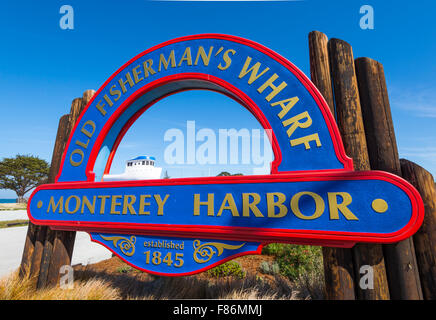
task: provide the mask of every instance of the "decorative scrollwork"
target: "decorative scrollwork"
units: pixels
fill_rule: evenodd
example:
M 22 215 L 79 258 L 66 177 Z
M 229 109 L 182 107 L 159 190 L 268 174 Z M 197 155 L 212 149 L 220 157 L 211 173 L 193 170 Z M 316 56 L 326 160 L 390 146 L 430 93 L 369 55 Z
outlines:
M 135 252 L 135 247 L 136 237 L 131 235 L 130 240 L 124 237 L 118 236 L 106 237 L 100 234 L 101 238 L 105 240 L 112 241 L 114 247 L 119 247 L 119 248 L 123 254 L 130 257 L 131 255 L 132 257 Z
M 212 258 L 216 253 L 218 257 L 223 253 L 224 249 L 235 250 L 240 248 L 246 244 L 236 245 L 232 245 L 221 243 L 216 242 L 212 242 L 201 244 L 200 240 L 194 240 L 193 245 L 195 250 L 193 256 L 194 260 L 198 263 L 205 263 L 212 259 Z

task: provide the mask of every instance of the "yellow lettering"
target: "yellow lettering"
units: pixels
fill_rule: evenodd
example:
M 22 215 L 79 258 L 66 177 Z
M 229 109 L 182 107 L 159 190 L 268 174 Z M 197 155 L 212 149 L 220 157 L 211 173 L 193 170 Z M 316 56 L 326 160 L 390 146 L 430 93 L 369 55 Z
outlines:
M 325 209 L 325 204 L 322 198 L 322 197 L 315 193 L 311 192 L 299 192 L 292 197 L 291 202 L 291 209 L 295 216 L 301 219 L 306 220 L 312 220 L 320 217 L 323 213 Z M 312 197 L 315 202 L 315 211 L 311 216 L 307 216 L 303 214 L 302 213 L 299 206 L 299 202 L 300 198 L 305 195 L 309 195 L 308 196 Z
M 294 97 L 292 98 L 291 98 L 279 101 L 271 104 L 273 107 L 277 105 L 280 105 L 282 109 L 277 116 L 281 119 L 290 111 L 299 100 L 299 98 L 298 97 Z
M 302 113 L 284 121 L 282 123 L 284 127 L 291 125 L 289 129 L 287 130 L 288 138 L 289 136 L 290 138 L 297 128 L 307 128 L 311 126 L 312 122 L 312 121 L 307 111 L 306 111 Z M 299 121 L 302 120 L 305 119 L 304 123 Z
M 85 144 L 79 140 L 76 141 L 75 144 L 85 149 L 87 149 L 87 147 L 89 143 L 90 140 L 88 138 L 86 143 L 87 144 Z
M 108 103 L 109 107 L 112 107 L 113 105 L 113 103 L 107 95 L 106 93 L 103 97 L 106 102 Z
M 297 145 L 304 144 L 305 146 L 305 150 L 310 149 L 310 145 L 309 142 L 312 141 L 316 141 L 316 143 L 317 147 L 321 147 L 322 145 L 320 141 L 319 137 L 317 133 L 315 133 L 307 136 L 291 140 L 290 143 L 292 147 Z
M 339 211 L 342 213 L 347 220 L 359 220 L 351 211 L 348 207 L 351 203 L 352 202 L 352 198 L 350 194 L 345 192 L 338 192 L 334 193 L 328 193 L 328 198 L 330 215 L 330 219 L 333 220 L 339 220 Z M 342 201 L 339 205 L 338 203 L 338 196 L 342 197 Z
M 120 211 L 116 211 L 116 207 L 121 206 L 121 203 L 120 203 L 116 201 L 122 198 L 122 195 L 113 195 L 111 201 L 111 209 L 110 214 L 115 214 L 119 215 L 120 213 Z
M 125 195 L 124 198 L 123 205 L 123 209 L 122 214 L 127 214 L 127 212 L 128 210 L 130 214 L 136 215 L 136 211 L 134 209 L 132 205 L 136 202 L 136 197 L 133 195 Z
M 82 127 L 81 132 L 90 138 L 91 138 L 95 131 L 96 127 L 95 123 L 91 120 L 89 120 L 85 122 L 85 123 Z M 91 131 L 90 131 L 85 127 L 88 126 L 91 128 Z
M 84 154 L 82 150 L 80 149 L 74 149 L 70 156 L 70 162 L 72 166 L 79 166 L 82 162 L 84 158 Z M 73 156 L 74 154 L 78 154 L 81 158 L 80 157 L 80 161 L 75 161 L 73 160 Z M 77 145 L 77 140 L 76 143 Z
M 207 56 L 206 55 L 204 48 L 201 46 L 200 46 L 197 53 L 196 59 L 194 63 L 196 66 L 198 63 L 198 61 L 200 57 L 201 56 L 204 65 L 207 66 L 209 65 L 211 54 L 213 50 L 213 46 L 212 45 L 209 49 L 209 52 Z
M 100 112 L 103 115 L 101 116 L 105 116 L 107 112 L 106 111 L 104 108 L 105 104 L 103 103 L 102 105 L 102 100 L 101 100 L 97 103 L 96 107 Z
M 263 217 L 263 215 L 257 207 L 258 204 L 260 203 L 261 199 L 260 195 L 256 193 L 244 193 L 242 194 L 243 206 L 243 216 L 245 217 L 249 217 L 250 215 L 250 211 L 252 211 L 255 217 Z M 253 202 L 250 202 L 250 197 L 253 198 Z
M 252 58 L 248 56 L 242 69 L 239 75 L 240 79 L 247 75 L 247 74 L 251 72 L 250 76 L 249 77 L 248 84 L 251 84 L 269 70 L 269 67 L 266 67 L 259 75 L 258 73 L 261 65 L 259 62 L 255 63 L 249 70 L 248 68 L 252 59 Z
M 150 202 L 145 202 L 145 199 L 150 198 L 151 198 L 151 195 L 141 195 L 140 198 L 140 206 L 138 214 L 141 215 L 148 215 L 151 213 L 148 211 L 144 211 L 144 207 L 150 205 Z
M 232 49 L 229 49 L 224 52 L 223 57 L 224 62 L 226 63 L 225 66 L 222 66 L 221 62 L 218 66 L 219 69 L 223 71 L 229 68 L 232 62 L 231 57 L 230 59 L 229 53 L 232 53 L 233 56 L 236 52 L 236 51 Z
M 101 196 L 97 196 L 100 200 L 101 198 L 101 203 L 100 214 L 104 214 L 105 208 L 106 199 L 107 199 L 111 196 L 105 195 L 99 195 Z
M 127 91 L 126 85 L 128 82 L 131 88 L 134 86 L 134 83 L 129 72 L 128 71 L 125 75 L 126 77 L 126 81 L 123 81 L 123 78 L 120 78 L 118 81 L 119 84 L 121 88 L 123 93 L 126 93 Z
M 190 47 L 187 47 L 185 50 L 183 55 L 179 62 L 178 66 L 180 67 L 184 60 L 185 61 L 187 62 L 187 65 L 192 66 L 192 60 L 191 51 Z
M 116 88 L 116 84 L 115 84 L 110 88 L 109 92 L 111 96 L 116 96 L 116 98 L 114 98 L 114 101 L 120 100 L 119 99 L 121 96 L 121 91 L 117 89 L 116 90 L 113 88 Z
M 265 99 L 269 102 L 270 101 L 280 92 L 287 86 L 287 83 L 283 81 L 279 86 L 275 86 L 273 83 L 278 77 L 278 75 L 274 73 L 261 87 L 259 87 L 257 91 L 260 93 L 261 93 L 268 87 L 269 87 L 273 90 L 272 91 Z
M 90 213 L 90 214 L 94 214 L 95 210 L 96 196 L 93 196 L 93 200 L 92 205 L 86 196 L 83 196 L 82 199 L 82 203 L 81 212 L 83 215 L 84 211 L 85 204 L 88 209 Z
M 63 213 L 63 196 L 61 196 L 56 204 L 55 204 L 53 196 L 51 196 L 47 210 L 47 213 L 49 213 L 50 209 L 51 206 L 53 212 L 54 214 L 59 206 L 59 213 Z
M 286 197 L 283 193 L 276 192 L 274 193 L 267 193 L 267 197 L 268 217 L 271 218 L 281 218 L 287 215 L 288 211 L 288 209 L 284 204 L 283 206 L 284 201 L 285 203 Z M 278 207 L 280 212 L 276 213 L 275 212 L 275 208 Z M 277 197 L 277 201 L 275 201 L 276 196 Z
M 164 200 L 162 200 L 160 195 L 158 194 L 156 195 L 154 195 L 155 200 L 158 205 L 158 211 L 157 215 L 162 216 L 164 213 L 163 208 L 166 202 L 169 197 L 169 194 L 166 194 Z
M 133 76 L 135 81 L 135 85 L 136 84 L 144 79 L 143 77 L 139 78 L 138 76 L 143 72 L 141 71 L 137 71 L 138 68 L 140 68 L 140 65 L 136 66 L 136 67 L 132 69 Z
M 165 70 L 167 70 L 170 62 L 171 62 L 171 65 L 173 68 L 176 67 L 175 57 L 174 50 L 172 50 L 168 59 L 168 61 L 167 61 L 162 53 L 160 54 L 159 65 L 158 71 L 159 71 L 160 73 L 162 64 L 164 65 Z
M 217 216 L 221 216 L 223 211 L 226 210 L 230 210 L 232 214 L 232 216 L 237 217 L 239 217 L 239 213 L 236 206 L 233 196 L 231 193 L 227 193 L 224 199 L 218 212 Z
M 206 205 L 208 209 L 207 208 L 208 214 L 206 215 L 210 216 L 214 216 L 214 194 L 209 193 L 208 196 L 208 198 L 206 202 L 201 202 L 200 199 L 200 194 L 194 194 L 194 216 L 199 216 L 200 214 L 200 206 L 202 205 Z
M 80 202 L 81 202 L 79 197 L 74 195 L 73 195 L 69 197 L 68 197 L 65 202 L 65 211 L 70 214 L 74 214 L 75 213 L 79 210 L 80 206 Z M 69 205 L 71 199 L 75 199 L 76 203 L 76 205 L 74 209 L 72 210 L 70 210 Z
M 156 73 L 156 71 L 152 68 L 153 62 L 153 60 L 151 59 L 149 59 L 143 62 L 144 74 L 144 75 L 146 79 L 150 74 L 152 75 Z

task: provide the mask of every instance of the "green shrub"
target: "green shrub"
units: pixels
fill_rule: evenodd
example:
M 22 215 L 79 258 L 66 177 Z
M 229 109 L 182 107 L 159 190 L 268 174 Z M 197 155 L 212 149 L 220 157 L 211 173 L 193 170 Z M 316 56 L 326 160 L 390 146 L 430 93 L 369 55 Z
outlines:
M 281 274 L 293 280 L 295 280 L 304 274 L 315 272 L 318 273 L 322 273 L 322 252 L 320 247 L 302 245 L 282 244 L 271 244 L 263 248 L 262 253 L 275 256 L 275 260 L 279 266 Z
M 218 278 L 220 277 L 231 276 L 235 276 L 241 279 L 245 277 L 245 272 L 242 268 L 240 264 L 234 261 L 229 261 L 207 271 L 208 275 Z
M 266 261 L 263 261 L 260 266 L 261 273 L 274 275 L 280 273 L 280 268 L 277 262 L 270 263 Z
M 275 256 L 280 255 L 284 253 L 286 249 L 286 247 L 290 246 L 289 244 L 273 243 L 263 247 L 262 252 L 262 254 L 267 255 L 273 255 Z
M 122 266 L 124 267 L 119 267 L 117 268 L 117 272 L 122 273 L 130 273 L 128 272 L 133 271 L 133 268 L 130 266 Z

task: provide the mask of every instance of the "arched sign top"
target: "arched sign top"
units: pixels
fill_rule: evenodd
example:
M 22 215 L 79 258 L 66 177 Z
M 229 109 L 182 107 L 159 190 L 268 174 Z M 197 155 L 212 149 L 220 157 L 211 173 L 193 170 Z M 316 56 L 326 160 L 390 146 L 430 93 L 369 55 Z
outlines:
M 291 63 L 276 53 L 265 47 L 249 40 L 233 36 L 214 34 L 205 34 L 179 38 L 161 44 L 139 54 L 124 65 L 103 84 L 83 111 L 70 137 L 57 181 L 93 181 L 95 168 L 101 171 L 109 160 L 111 154 L 117 146 L 117 140 L 140 114 L 160 99 L 174 93 L 186 90 L 197 89 L 213 90 L 225 94 L 234 99 L 251 111 L 265 129 L 270 129 L 269 134 L 275 156 L 271 171 L 275 173 L 295 171 L 352 170 L 352 161 L 345 154 L 339 132 L 332 115 L 325 101 L 317 89 L 305 75 Z

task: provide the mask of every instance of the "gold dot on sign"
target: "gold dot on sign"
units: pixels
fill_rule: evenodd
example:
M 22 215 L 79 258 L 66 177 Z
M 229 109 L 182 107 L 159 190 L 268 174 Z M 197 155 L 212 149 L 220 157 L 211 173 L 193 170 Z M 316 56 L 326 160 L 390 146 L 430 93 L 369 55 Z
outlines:
M 375 199 L 372 203 L 372 207 L 375 212 L 379 213 L 383 213 L 387 211 L 388 209 L 388 205 L 386 201 L 382 199 Z
M 43 204 L 43 202 L 42 201 L 38 201 L 37 206 L 39 208 L 41 208 Z

